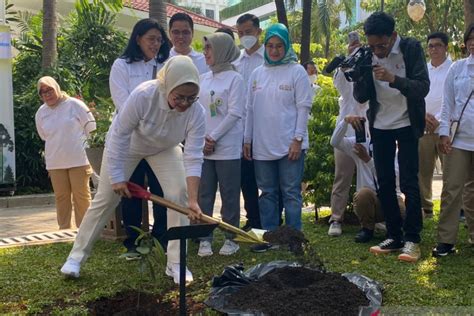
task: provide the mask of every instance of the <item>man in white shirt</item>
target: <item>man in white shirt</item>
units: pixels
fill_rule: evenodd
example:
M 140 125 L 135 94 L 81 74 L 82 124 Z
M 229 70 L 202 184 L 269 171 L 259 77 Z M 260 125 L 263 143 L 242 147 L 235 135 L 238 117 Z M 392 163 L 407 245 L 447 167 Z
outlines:
M 188 14 L 179 12 L 175 14 L 170 18 L 169 25 L 169 35 L 173 46 L 170 51 L 170 57 L 178 55 L 185 55 L 191 58 L 199 73 L 202 74 L 211 71 L 207 65 L 203 54 L 194 51 L 191 45 L 193 38 L 194 31 L 193 26 L 193 20 Z
M 237 19 L 237 26 L 238 34 L 241 44 L 245 47 L 241 51 L 241 55 L 234 63 L 237 70 L 242 76 L 244 80 L 246 91 L 247 91 L 250 76 L 254 69 L 260 66 L 264 63 L 264 47 L 259 40 L 262 30 L 259 26 L 259 19 L 255 15 L 249 14 L 244 14 Z M 247 222 L 243 228 L 244 230 L 248 230 L 252 228 L 261 228 L 258 200 L 258 190 L 255 178 L 254 166 L 253 161 L 241 158 L 241 189 L 244 200 L 244 205 L 247 215 Z M 243 122 L 246 122 L 244 117 Z
M 304 63 L 303 64 L 307 73 L 309 77 L 310 82 L 315 96 L 321 89 L 321 87 L 317 84 L 318 72 L 317 68 L 314 62 L 314 61 L 311 60 Z
M 421 204 L 425 217 L 432 217 L 433 213 L 432 192 L 432 180 L 436 161 L 439 157 L 442 163 L 443 156 L 438 147 L 439 139 L 438 128 L 440 123 L 443 88 L 448 71 L 452 63 L 451 59 L 447 57 L 448 43 L 448 36 L 444 33 L 440 32 L 436 32 L 429 35 L 427 39 L 428 54 L 431 60 L 427 63 L 430 81 L 430 90 L 428 94 L 425 98 L 426 106 L 426 121 L 425 134 L 419 139 L 419 184 L 420 188 Z

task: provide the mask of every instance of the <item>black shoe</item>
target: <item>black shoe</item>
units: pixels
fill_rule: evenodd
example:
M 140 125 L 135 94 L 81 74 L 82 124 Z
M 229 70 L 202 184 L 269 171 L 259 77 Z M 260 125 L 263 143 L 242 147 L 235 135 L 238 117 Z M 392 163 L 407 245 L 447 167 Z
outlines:
M 252 227 L 248 221 L 246 223 L 241 229 L 247 232 L 251 230 L 252 228 Z
M 357 234 L 355 237 L 355 242 L 358 243 L 365 243 L 369 241 L 373 238 L 374 231 L 366 228 L 362 228 Z
M 253 252 L 258 253 L 262 253 L 272 249 L 278 249 L 279 247 L 279 245 L 275 245 L 268 243 L 264 243 L 266 244 L 259 244 L 251 246 L 250 249 Z
M 422 211 L 424 218 L 432 218 L 433 216 L 433 210 L 423 209 Z
M 432 256 L 435 257 L 443 257 L 456 252 L 456 250 L 453 244 L 442 243 L 438 243 L 436 247 L 432 249 Z
M 379 244 L 375 246 L 370 247 L 369 251 L 372 253 L 377 254 L 382 254 L 399 251 L 403 249 L 405 243 L 399 240 L 395 240 L 391 238 L 388 238 Z

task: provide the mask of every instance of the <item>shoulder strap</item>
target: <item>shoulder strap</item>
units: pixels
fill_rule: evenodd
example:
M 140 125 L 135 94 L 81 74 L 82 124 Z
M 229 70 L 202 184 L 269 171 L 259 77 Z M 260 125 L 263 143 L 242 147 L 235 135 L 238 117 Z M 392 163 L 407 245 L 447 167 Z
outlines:
M 461 112 L 460 116 L 458 120 L 460 122 L 466 107 L 470 100 L 474 92 L 474 90 L 471 90 L 471 92 L 464 105 Z

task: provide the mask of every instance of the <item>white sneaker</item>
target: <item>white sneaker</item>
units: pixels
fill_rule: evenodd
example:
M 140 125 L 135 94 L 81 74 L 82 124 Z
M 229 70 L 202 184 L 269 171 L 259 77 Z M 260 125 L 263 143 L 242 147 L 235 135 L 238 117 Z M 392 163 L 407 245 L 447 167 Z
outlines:
M 236 243 L 233 241 L 229 239 L 226 239 L 223 245 L 219 251 L 219 254 L 222 255 L 231 255 L 237 252 L 240 248 L 240 246 Z
M 168 263 L 165 272 L 167 276 L 173 277 L 174 283 L 179 284 L 180 278 L 180 264 L 178 263 Z M 189 271 L 187 267 L 186 268 L 185 275 L 186 283 L 189 283 L 193 281 L 193 277 L 191 272 Z
M 204 241 L 201 241 L 199 247 L 198 256 L 203 257 L 205 257 L 213 255 L 212 247 L 210 242 L 206 240 L 202 240 Z
M 63 265 L 61 269 L 61 273 L 67 277 L 74 278 L 79 278 L 80 274 L 80 263 L 75 260 L 71 258 L 68 258 L 64 265 Z
M 337 222 L 338 221 L 333 221 L 330 225 L 328 232 L 328 235 L 331 236 L 336 237 L 341 235 L 342 233 L 341 223 Z

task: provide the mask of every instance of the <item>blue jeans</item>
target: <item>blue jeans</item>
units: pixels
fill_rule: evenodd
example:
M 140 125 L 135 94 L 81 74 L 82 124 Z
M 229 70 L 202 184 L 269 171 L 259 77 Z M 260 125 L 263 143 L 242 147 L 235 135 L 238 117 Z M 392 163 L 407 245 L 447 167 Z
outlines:
M 387 230 L 388 237 L 397 240 L 402 240 L 419 243 L 423 223 L 422 219 L 420 194 L 418 176 L 419 167 L 418 146 L 418 138 L 414 135 L 411 126 L 390 130 L 382 130 L 374 128 L 371 131 L 373 146 L 374 161 L 376 170 L 379 189 L 378 194 L 384 214 Z M 405 221 L 402 219 L 396 193 L 396 178 L 394 165 L 395 161 L 395 154 L 398 146 L 398 161 L 399 167 L 400 189 L 405 196 L 406 216 Z
M 277 160 L 266 161 L 258 160 L 254 160 L 256 178 L 258 187 L 262 192 L 259 198 L 260 217 L 262 228 L 266 230 L 274 230 L 278 228 L 279 224 L 279 191 L 281 190 L 283 202 L 283 206 L 285 210 L 285 219 L 286 225 L 290 226 L 300 231 L 302 226 L 301 220 L 302 200 L 301 189 L 304 167 L 304 150 L 299 159 L 294 161 L 290 161 L 287 156 Z

